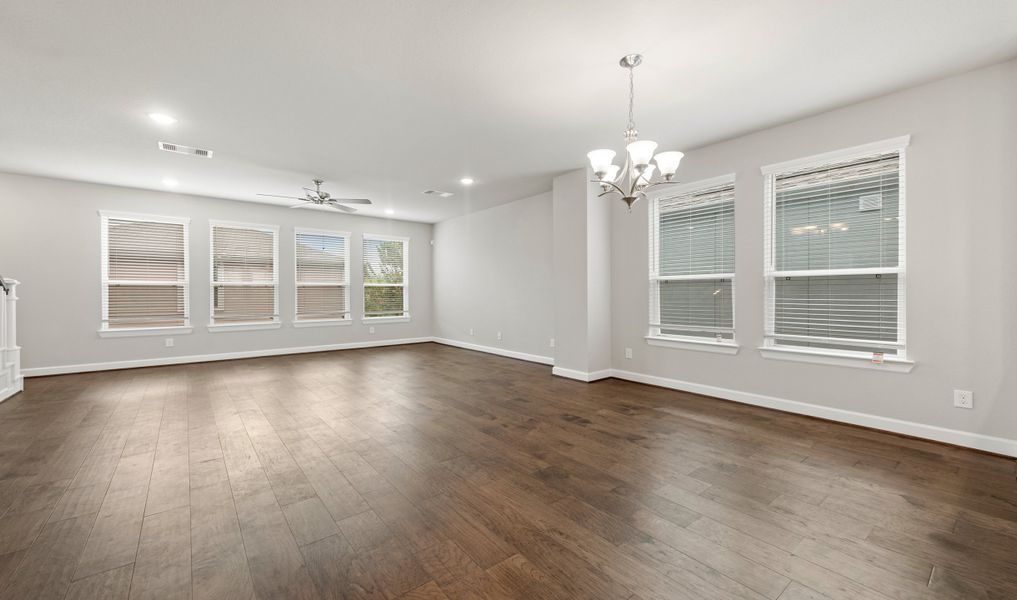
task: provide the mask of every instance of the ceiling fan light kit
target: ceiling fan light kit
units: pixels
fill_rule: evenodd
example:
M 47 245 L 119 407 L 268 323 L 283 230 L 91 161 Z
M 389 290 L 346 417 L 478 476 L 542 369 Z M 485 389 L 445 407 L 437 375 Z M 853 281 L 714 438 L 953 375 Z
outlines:
M 678 182 L 673 180 L 684 153 L 676 151 L 668 151 L 656 153 L 658 143 L 648 140 L 639 140 L 634 120 L 634 69 L 642 63 L 643 57 L 638 54 L 630 54 L 620 58 L 619 65 L 629 71 L 629 102 L 628 123 L 623 135 L 626 142 L 626 156 L 624 164 L 620 166 L 613 164 L 616 152 L 610 149 L 599 149 L 591 151 L 587 155 L 596 178 L 594 182 L 600 184 L 602 192 L 599 196 L 618 194 L 621 200 L 625 202 L 629 210 L 636 201 L 646 197 L 646 192 L 651 188 Z

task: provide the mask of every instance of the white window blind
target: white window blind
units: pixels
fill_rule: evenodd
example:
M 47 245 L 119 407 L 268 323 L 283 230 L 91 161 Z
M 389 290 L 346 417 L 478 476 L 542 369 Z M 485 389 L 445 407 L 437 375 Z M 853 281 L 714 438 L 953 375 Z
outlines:
M 734 221 L 734 185 L 732 177 L 684 187 L 685 191 L 655 199 L 650 209 L 650 336 L 731 342 L 734 338 L 734 313 L 733 309 L 735 228 Z
M 348 266 L 349 234 L 297 229 L 295 233 L 296 321 L 349 319 L 349 299 L 348 295 L 349 277 Z
M 408 239 L 364 234 L 363 242 L 364 318 L 389 318 L 408 317 Z
M 765 344 L 839 354 L 905 357 L 904 304 L 904 218 L 902 196 L 903 149 L 874 152 L 833 162 L 773 173 L 767 176 L 766 263 L 767 292 Z
M 186 220 L 140 216 L 126 216 L 103 214 L 101 218 L 103 246 L 102 283 L 102 329 L 146 328 L 184 326 L 188 325 L 188 229 Z
M 211 227 L 211 312 L 213 324 L 270 323 L 278 321 L 277 296 L 278 274 L 277 264 L 278 248 L 278 229 L 268 226 L 228 224 L 212 222 Z

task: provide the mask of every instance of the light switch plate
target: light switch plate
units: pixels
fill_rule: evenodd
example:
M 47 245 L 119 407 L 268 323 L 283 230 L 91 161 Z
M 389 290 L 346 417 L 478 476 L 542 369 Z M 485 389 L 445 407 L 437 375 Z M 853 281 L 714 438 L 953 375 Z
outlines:
M 625 348 L 624 353 L 626 359 L 632 359 L 633 355 L 633 353 L 632 348 Z

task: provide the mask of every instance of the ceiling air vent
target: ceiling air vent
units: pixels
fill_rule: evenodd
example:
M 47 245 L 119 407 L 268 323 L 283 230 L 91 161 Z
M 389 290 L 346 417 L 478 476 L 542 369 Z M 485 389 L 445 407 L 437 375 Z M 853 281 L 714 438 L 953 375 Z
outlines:
M 203 149 L 176 144 L 160 141 L 159 144 L 159 148 L 165 151 L 182 154 L 210 158 L 214 155 L 212 150 Z
M 436 196 L 443 198 L 447 198 L 455 195 L 451 192 L 441 191 L 435 190 L 426 190 L 422 193 L 425 195 Z

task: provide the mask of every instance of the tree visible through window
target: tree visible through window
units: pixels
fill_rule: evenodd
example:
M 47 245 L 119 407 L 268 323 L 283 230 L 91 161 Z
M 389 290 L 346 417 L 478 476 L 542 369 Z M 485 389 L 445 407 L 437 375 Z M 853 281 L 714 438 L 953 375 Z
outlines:
M 363 250 L 364 306 L 364 318 L 391 317 L 403 317 L 408 316 L 407 288 L 406 284 L 407 274 L 407 239 L 365 235 Z

